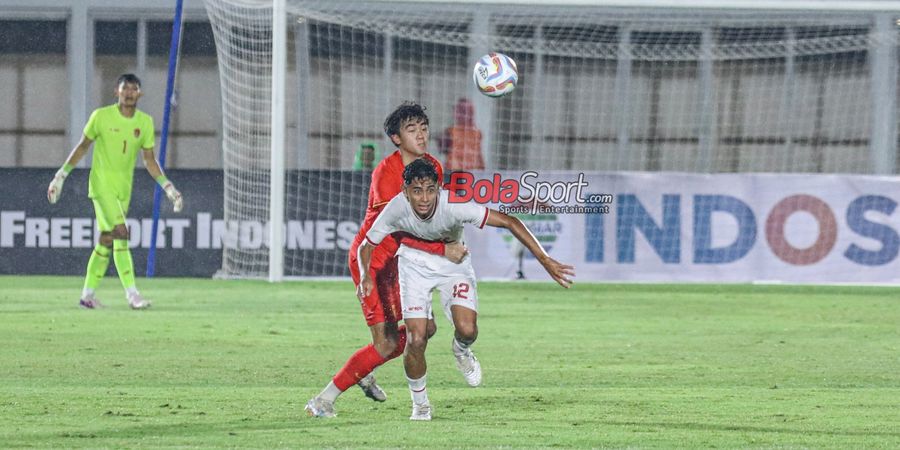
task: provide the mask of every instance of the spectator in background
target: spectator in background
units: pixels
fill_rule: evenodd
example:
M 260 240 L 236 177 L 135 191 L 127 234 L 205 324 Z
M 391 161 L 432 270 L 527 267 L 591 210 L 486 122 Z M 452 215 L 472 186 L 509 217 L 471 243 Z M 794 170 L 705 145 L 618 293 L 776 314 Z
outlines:
M 450 171 L 481 170 L 485 168 L 481 148 L 482 136 L 480 131 L 476 127 L 474 121 L 474 106 L 468 98 L 460 98 L 454 108 L 454 116 L 455 124 L 445 130 L 440 140 L 440 151 L 446 154 L 445 166 Z
M 362 142 L 355 155 L 353 166 L 353 170 L 361 170 L 370 171 L 374 170 L 378 156 L 377 145 L 372 142 Z

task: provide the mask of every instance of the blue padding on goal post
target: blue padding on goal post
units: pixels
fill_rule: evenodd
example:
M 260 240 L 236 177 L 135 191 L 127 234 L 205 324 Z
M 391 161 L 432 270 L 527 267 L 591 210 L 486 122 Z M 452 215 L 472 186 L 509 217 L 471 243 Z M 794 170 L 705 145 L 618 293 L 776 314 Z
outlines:
M 168 138 L 171 107 L 173 102 L 174 88 L 182 26 L 182 16 L 183 0 L 176 0 L 175 14 L 174 14 L 168 66 L 167 83 L 162 128 L 160 142 L 159 164 L 161 168 L 165 167 L 167 144 Z M 160 186 L 156 185 L 154 192 L 154 198 L 152 216 L 151 244 L 148 253 L 146 276 L 153 277 L 155 270 L 155 260 L 160 204 L 162 191 Z

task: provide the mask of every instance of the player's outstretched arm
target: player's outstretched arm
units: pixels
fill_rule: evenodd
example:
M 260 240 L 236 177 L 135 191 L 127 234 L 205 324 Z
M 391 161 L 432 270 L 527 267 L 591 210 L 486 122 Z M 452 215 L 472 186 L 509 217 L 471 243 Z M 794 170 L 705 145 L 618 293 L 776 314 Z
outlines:
M 146 168 L 149 173 L 164 191 L 167 197 L 173 204 L 174 212 L 180 212 L 183 207 L 183 198 L 180 192 L 175 188 L 173 183 L 164 175 L 155 157 L 152 147 L 143 149 L 142 154 L 142 159 Z
M 60 198 L 64 182 L 68 175 L 88 151 L 93 141 L 82 134 L 82 139 L 72 150 L 63 166 L 59 169 L 48 187 L 47 196 L 48 200 L 51 204 L 55 204 Z
M 573 282 L 571 279 L 575 274 L 573 266 L 560 263 L 548 255 L 541 245 L 520 219 L 508 215 L 496 210 L 489 210 L 488 217 L 486 224 L 490 226 L 505 228 L 509 230 L 536 258 L 542 265 L 551 277 L 564 288 L 569 288 Z

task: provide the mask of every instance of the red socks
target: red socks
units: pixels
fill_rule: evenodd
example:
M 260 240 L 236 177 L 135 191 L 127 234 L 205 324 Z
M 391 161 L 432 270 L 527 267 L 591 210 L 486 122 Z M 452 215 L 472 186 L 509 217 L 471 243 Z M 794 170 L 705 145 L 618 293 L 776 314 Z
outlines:
M 355 352 L 338 372 L 332 380 L 335 386 L 343 392 L 358 382 L 370 373 L 376 368 L 387 361 L 403 354 L 406 342 L 406 327 L 401 325 L 398 329 L 398 345 L 394 352 L 390 354 L 387 358 L 382 358 L 377 351 L 372 343 Z
M 377 352 L 372 343 L 355 352 L 334 377 L 332 381 L 339 390 L 344 391 L 355 384 L 378 366 L 386 361 Z

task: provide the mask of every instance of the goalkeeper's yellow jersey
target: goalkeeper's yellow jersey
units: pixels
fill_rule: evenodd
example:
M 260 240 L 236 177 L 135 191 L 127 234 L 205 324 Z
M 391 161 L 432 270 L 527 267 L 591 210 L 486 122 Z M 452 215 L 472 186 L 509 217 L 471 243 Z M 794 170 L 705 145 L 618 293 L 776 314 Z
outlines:
M 92 164 L 89 181 L 89 198 L 116 198 L 120 200 L 130 200 L 133 177 L 137 156 L 142 149 L 153 149 L 155 140 L 154 124 L 151 116 L 137 109 L 131 118 L 124 117 L 120 112 L 117 103 L 94 110 L 83 132 L 86 137 L 94 141 Z

